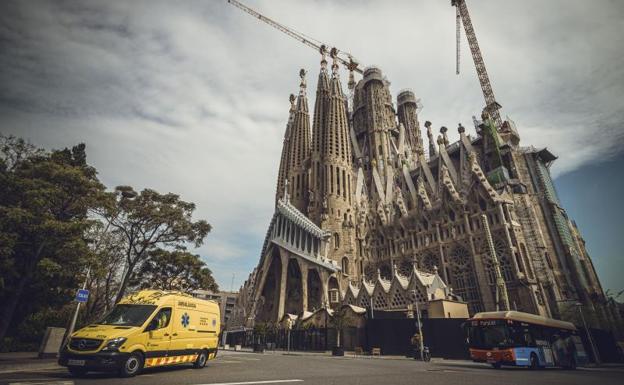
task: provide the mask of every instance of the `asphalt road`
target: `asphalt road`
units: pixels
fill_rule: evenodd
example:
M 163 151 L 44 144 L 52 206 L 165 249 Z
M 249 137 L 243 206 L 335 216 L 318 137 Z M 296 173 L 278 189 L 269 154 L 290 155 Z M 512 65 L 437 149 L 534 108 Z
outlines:
M 0 384 L 78 384 L 197 385 L 299 384 L 304 385 L 323 384 L 356 385 L 390 384 L 394 385 L 411 384 L 435 385 L 440 384 L 482 385 L 493 384 L 528 384 L 532 385 L 545 384 L 594 384 L 598 385 L 623 384 L 624 368 L 580 368 L 575 371 L 548 369 L 533 371 L 517 368 L 495 370 L 485 365 L 462 361 L 439 361 L 427 363 L 401 358 L 337 357 L 314 355 L 288 355 L 267 353 L 263 354 L 220 352 L 219 357 L 208 364 L 205 368 L 198 370 L 187 367 L 174 367 L 145 370 L 143 374 L 133 378 L 121 379 L 111 374 L 89 374 L 84 378 L 72 378 L 63 367 L 42 369 L 25 370 L 0 373 Z

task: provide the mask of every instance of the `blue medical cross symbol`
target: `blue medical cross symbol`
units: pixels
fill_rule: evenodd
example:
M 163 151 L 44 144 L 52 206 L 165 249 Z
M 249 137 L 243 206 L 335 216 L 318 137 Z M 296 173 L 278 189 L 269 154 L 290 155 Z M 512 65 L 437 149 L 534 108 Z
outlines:
M 184 313 L 181 318 L 181 322 L 183 326 L 184 327 L 186 328 L 189 324 L 190 317 L 189 316 L 187 313 Z

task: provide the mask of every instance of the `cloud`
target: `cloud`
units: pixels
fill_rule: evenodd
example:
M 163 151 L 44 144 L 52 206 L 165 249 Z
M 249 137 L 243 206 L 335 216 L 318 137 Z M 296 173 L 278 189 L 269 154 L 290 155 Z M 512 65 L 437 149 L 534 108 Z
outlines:
M 0 132 L 22 135 L 41 147 L 58 148 L 84 141 L 103 182 L 111 187 L 123 184 L 174 192 L 197 204 L 196 217 L 207 219 L 215 228 L 198 251 L 210 265 L 222 287 L 229 288 L 232 271 L 236 273 L 236 288 L 256 264 L 273 207 L 276 174 L 289 105 L 288 94 L 297 91 L 299 67 L 309 70 L 310 109 L 313 103 L 319 54 L 222 1 L 197 1 L 173 3 L 165 1 L 98 2 L 92 1 L 36 2 L 4 1 L 0 8 Z M 561 157 L 552 168 L 555 176 L 618 154 L 624 141 L 622 126 L 624 110 L 621 100 L 624 82 L 623 7 L 618 1 L 469 1 L 472 18 L 497 98 L 518 125 L 523 145 L 547 146 Z M 458 121 L 470 128 L 471 116 L 479 113 L 484 103 L 464 35 L 462 38 L 462 74 L 455 76 L 455 16 L 447 1 L 408 1 L 250 1 L 246 3 L 281 22 L 354 54 L 365 65 L 378 64 L 392 83 L 391 90 L 395 96 L 401 88 L 412 87 L 425 106 L 420 119 L 453 128 Z M 451 139 L 459 137 L 451 128 Z

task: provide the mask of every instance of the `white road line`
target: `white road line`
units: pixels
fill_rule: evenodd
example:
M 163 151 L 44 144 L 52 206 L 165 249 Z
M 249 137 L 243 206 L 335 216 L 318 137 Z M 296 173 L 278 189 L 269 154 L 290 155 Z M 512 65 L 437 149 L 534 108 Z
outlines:
M 265 384 L 286 383 L 298 382 L 302 382 L 305 380 L 299 379 L 289 379 L 287 380 L 269 380 L 261 381 L 239 382 L 222 383 L 200 384 L 197 385 L 244 385 Z

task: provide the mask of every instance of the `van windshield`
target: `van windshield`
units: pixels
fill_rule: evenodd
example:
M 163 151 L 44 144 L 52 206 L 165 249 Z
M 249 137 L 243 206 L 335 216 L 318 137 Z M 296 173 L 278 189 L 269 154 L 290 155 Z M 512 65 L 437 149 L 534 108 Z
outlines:
M 113 310 L 101 320 L 97 324 L 108 325 L 131 326 L 141 326 L 154 311 L 158 307 L 154 305 L 140 305 L 120 304 L 115 306 Z

